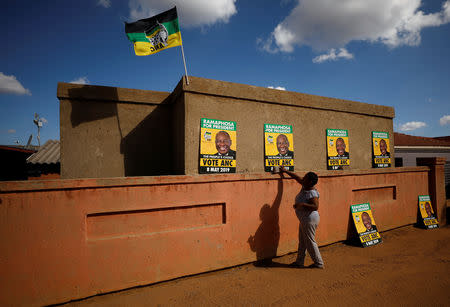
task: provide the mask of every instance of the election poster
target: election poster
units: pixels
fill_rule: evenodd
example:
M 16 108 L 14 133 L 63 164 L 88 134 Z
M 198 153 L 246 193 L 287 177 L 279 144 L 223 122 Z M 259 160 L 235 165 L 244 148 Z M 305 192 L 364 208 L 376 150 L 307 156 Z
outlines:
M 434 212 L 433 208 L 431 204 L 431 200 L 429 195 L 420 195 L 418 196 L 419 206 L 419 210 L 421 214 L 423 225 L 428 229 L 438 228 L 438 221 Z
M 294 153 L 293 130 L 291 125 L 268 124 L 264 124 L 265 161 L 265 172 L 272 172 L 275 166 L 284 167 L 290 171 L 294 171 Z
M 376 226 L 375 221 L 373 217 L 369 203 L 364 203 L 351 206 L 351 211 L 355 227 L 358 233 L 361 242 L 364 247 L 375 245 L 381 242 L 381 238 Z
M 350 165 L 349 147 L 349 143 L 348 130 L 334 129 L 326 129 L 327 153 L 327 169 L 332 170 L 342 169 L 346 166 Z
M 372 134 L 373 156 L 373 168 L 383 168 L 390 167 L 391 165 L 390 149 L 389 134 L 388 132 L 373 131 Z
M 212 119 L 202 118 L 201 121 L 200 137 L 199 172 L 200 174 L 213 173 L 236 173 L 236 122 Z

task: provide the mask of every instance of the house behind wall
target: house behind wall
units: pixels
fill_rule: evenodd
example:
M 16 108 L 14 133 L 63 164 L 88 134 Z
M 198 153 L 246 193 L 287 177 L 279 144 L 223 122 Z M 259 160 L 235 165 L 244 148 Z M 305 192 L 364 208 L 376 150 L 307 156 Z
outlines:
M 450 199 L 450 136 L 444 137 L 425 137 L 415 136 L 399 133 L 394 133 L 395 142 L 396 166 L 402 166 L 406 167 L 417 166 L 417 160 L 422 158 L 437 157 L 442 157 L 446 159 L 444 168 L 445 172 L 445 179 L 446 195 L 447 199 Z

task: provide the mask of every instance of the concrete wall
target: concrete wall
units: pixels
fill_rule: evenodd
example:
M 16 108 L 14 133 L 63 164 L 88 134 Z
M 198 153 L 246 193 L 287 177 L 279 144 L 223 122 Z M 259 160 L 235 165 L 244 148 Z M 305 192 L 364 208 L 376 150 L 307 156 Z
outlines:
M 108 87 L 59 83 L 57 94 L 60 101 L 61 172 L 61 178 L 89 178 L 171 174 L 176 173 L 172 163 L 174 159 L 172 123 L 170 119 L 173 113 L 170 93 Z
M 445 180 L 446 194 L 446 198 L 450 200 L 450 148 L 446 147 L 429 147 L 431 148 L 423 147 L 412 147 L 403 146 L 395 148 L 395 152 L 396 158 L 402 158 L 402 166 L 409 167 L 418 165 L 417 161 L 423 158 L 444 158 L 446 162 L 444 166 Z
M 291 206 L 300 186 L 292 179 L 282 179 L 277 175 L 261 173 L 200 176 L 172 176 L 8 182 L 0 183 L 0 285 L 0 306 L 23 306 L 51 304 L 221 268 L 296 251 L 298 222 Z M 318 243 L 322 245 L 346 239 L 353 228 L 350 222 L 349 205 L 370 202 L 378 229 L 382 231 L 417 222 L 417 195 L 432 194 L 436 211 L 441 223 L 445 223 L 443 188 L 443 161 L 423 161 L 424 167 L 339 172 L 319 171 L 320 210 L 321 220 L 317 235 Z
M 326 170 L 326 128 L 349 130 L 350 158 L 351 162 L 350 169 L 370 169 L 372 165 L 372 150 L 371 131 L 387 131 L 393 137 L 393 126 L 394 108 L 305 94 L 200 78 L 189 77 L 190 84 L 183 83 L 183 93 L 185 97 L 186 121 L 186 137 L 185 170 L 186 174 L 198 174 L 198 160 L 200 125 L 200 118 L 207 118 L 236 121 L 237 125 L 237 173 L 264 172 L 264 123 L 293 125 L 295 157 L 295 170 Z M 390 137 L 390 147 L 394 149 L 394 138 Z M 395 161 L 392 149 L 392 161 Z
M 252 173 L 264 171 L 264 161 L 263 124 L 268 123 L 294 125 L 295 170 L 326 170 L 326 144 L 325 128 L 348 129 L 351 162 L 350 169 L 370 169 L 372 165 L 371 131 L 386 131 L 393 135 L 394 108 L 343 100 L 200 78 L 189 77 L 189 86 L 183 78 L 172 93 L 61 83 L 58 84 L 58 97 L 61 102 L 61 178 L 78 178 L 163 175 L 172 174 L 197 174 L 199 161 L 200 118 L 207 118 L 237 121 L 237 173 Z M 395 145 L 391 137 L 391 149 Z

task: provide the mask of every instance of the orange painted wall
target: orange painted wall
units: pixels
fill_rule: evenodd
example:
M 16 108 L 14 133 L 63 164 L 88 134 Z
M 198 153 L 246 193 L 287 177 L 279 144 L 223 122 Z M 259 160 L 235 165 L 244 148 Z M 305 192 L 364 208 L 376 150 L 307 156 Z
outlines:
M 300 187 L 293 179 L 280 179 L 279 175 L 263 174 L 231 174 L 223 175 L 145 177 L 6 182 L 0 183 L 0 285 L 0 305 L 42 305 L 62 302 L 98 294 L 254 261 L 258 258 L 296 252 L 298 223 L 291 206 Z M 429 167 L 381 169 L 339 172 L 319 171 L 320 212 L 321 218 L 317 238 L 320 245 L 345 240 L 349 229 L 349 205 L 370 201 L 378 229 L 382 231 L 416 222 L 417 206 L 417 194 L 428 194 Z

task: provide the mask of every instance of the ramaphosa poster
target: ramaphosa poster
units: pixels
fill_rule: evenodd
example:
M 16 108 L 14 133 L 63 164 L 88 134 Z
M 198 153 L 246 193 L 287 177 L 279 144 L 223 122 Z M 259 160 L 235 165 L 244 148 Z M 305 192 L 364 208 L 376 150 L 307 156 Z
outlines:
M 332 170 L 341 169 L 345 166 L 350 166 L 348 130 L 333 129 L 326 129 L 327 153 L 327 169 Z
M 237 122 L 203 118 L 201 119 L 200 140 L 200 151 L 199 172 L 200 174 L 211 173 L 236 173 L 236 123 Z
M 265 172 L 272 172 L 275 166 L 285 167 L 290 171 L 294 171 L 294 155 L 293 132 L 292 125 L 264 124 L 265 161 Z
M 418 196 L 419 204 L 419 209 L 422 218 L 423 224 L 427 229 L 438 228 L 438 221 L 432 207 L 430 197 L 429 195 L 420 195 Z
M 358 233 L 361 242 L 364 247 L 371 246 L 376 244 L 381 243 L 381 238 L 378 232 L 371 210 L 369 203 L 362 203 L 364 204 L 352 205 L 351 207 L 351 211 L 355 227 Z
M 373 131 L 372 134 L 373 156 L 373 168 L 383 168 L 390 167 L 391 165 L 390 150 L 389 133 L 385 132 Z

